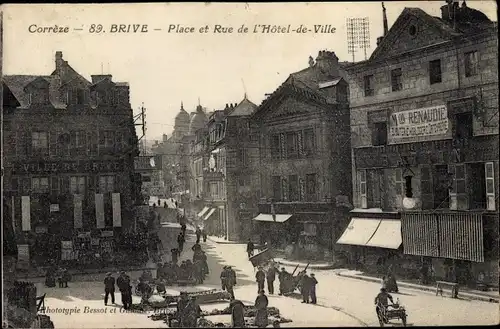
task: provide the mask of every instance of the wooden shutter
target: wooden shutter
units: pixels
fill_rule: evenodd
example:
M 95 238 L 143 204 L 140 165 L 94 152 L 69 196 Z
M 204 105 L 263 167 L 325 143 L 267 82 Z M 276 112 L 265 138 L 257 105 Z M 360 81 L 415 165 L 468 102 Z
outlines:
M 422 209 L 434 209 L 433 181 L 432 176 L 432 171 L 430 166 L 425 165 L 421 167 L 421 195 Z
M 52 157 L 56 157 L 57 155 L 57 141 L 58 135 L 56 131 L 50 131 L 49 133 L 48 131 L 49 143 L 49 148 L 50 156 Z
M 51 178 L 51 182 L 50 186 L 51 190 L 51 195 L 56 196 L 59 194 L 60 187 L 59 182 L 59 178 L 56 176 L 52 176 Z
M 367 193 L 367 171 L 365 170 L 360 170 L 359 173 L 359 181 L 360 187 L 359 185 L 360 190 L 359 191 L 361 208 L 367 208 L 368 206 Z
M 487 162 L 486 164 L 485 162 L 486 190 L 486 196 L 487 210 L 494 211 L 496 210 L 495 197 L 495 181 L 494 177 L 495 177 L 494 163 L 492 162 Z
M 71 131 L 70 134 L 70 156 L 73 157 L 77 155 L 76 137 L 76 133 L 75 131 Z

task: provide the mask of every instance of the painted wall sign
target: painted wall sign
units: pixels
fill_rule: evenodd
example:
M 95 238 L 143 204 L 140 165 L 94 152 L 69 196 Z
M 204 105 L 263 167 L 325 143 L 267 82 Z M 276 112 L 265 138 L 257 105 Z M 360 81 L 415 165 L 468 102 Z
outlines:
M 389 141 L 394 143 L 410 141 L 423 137 L 443 135 L 447 134 L 448 132 L 449 123 L 447 113 L 447 107 L 443 105 L 431 107 L 397 112 L 392 113 L 389 117 Z
M 73 173 L 96 172 L 120 172 L 124 170 L 124 161 L 93 161 L 83 160 L 81 161 L 57 161 L 29 162 L 15 162 L 13 166 L 13 174 L 39 174 L 62 173 Z
M 50 204 L 50 212 L 58 212 L 59 210 L 59 204 Z

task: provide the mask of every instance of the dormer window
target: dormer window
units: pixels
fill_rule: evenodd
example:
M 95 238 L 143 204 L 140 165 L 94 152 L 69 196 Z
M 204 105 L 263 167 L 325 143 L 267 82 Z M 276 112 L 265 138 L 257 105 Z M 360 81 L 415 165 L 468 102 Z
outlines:
M 40 104 L 38 105 L 44 104 L 48 104 L 49 102 L 49 94 L 48 89 L 42 89 L 38 90 L 34 90 L 29 93 L 29 103 L 32 104 Z
M 87 94 L 86 90 L 81 88 L 73 88 L 75 89 L 68 90 L 67 97 L 67 104 L 74 105 L 82 105 L 86 104 Z

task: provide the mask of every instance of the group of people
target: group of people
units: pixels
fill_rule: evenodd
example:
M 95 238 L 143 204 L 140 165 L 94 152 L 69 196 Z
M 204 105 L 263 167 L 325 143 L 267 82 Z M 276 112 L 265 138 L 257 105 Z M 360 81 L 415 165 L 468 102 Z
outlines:
M 197 327 L 197 321 L 200 316 L 202 311 L 200 307 L 196 302 L 196 298 L 189 296 L 186 291 L 181 291 L 179 299 L 177 303 L 177 308 L 176 317 L 180 327 L 191 328 Z M 171 318 L 169 318 L 169 327 L 172 327 Z
M 67 288 L 68 286 L 68 282 L 69 282 L 71 278 L 70 274 L 67 269 L 63 268 L 58 268 L 55 266 L 50 266 L 47 271 L 46 273 L 45 284 L 47 287 L 55 287 L 56 285 L 56 277 L 58 284 L 59 288 Z
M 277 275 L 278 271 L 275 266 L 273 262 L 267 271 L 264 271 L 263 267 L 261 266 L 259 267 L 255 277 L 258 285 L 258 292 L 265 289 L 264 288 L 265 282 L 267 279 L 267 285 L 269 294 L 274 294 L 274 282 L 276 278 L 276 273 Z
M 119 290 L 120 290 L 122 303 L 124 309 L 129 309 L 132 305 L 132 287 L 130 278 L 125 271 L 122 271 L 119 276 L 116 280 L 112 275 L 112 273 L 108 272 L 104 280 L 105 292 L 104 302 L 107 306 L 109 297 L 111 297 L 111 302 L 115 305 L 115 283 Z
M 316 286 L 318 283 L 314 273 L 309 276 L 305 270 L 300 272 L 298 276 L 299 278 L 300 291 L 303 299 L 302 303 L 310 303 L 315 304 L 317 303 L 316 290 Z

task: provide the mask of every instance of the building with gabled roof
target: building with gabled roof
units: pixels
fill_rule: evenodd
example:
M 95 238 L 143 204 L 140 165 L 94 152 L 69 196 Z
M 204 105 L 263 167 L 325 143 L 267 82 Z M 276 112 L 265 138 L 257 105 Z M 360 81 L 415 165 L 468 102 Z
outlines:
M 498 285 L 498 206 L 499 155 L 498 134 L 499 130 L 498 101 L 498 26 L 482 13 L 469 7 L 466 2 L 448 1 L 441 7 L 442 17 L 434 17 L 418 8 L 405 8 L 390 29 L 386 29 L 370 59 L 347 66 L 350 89 L 353 199 L 355 208 L 352 212 L 352 220 L 338 244 L 352 245 L 353 262 L 360 262 L 369 268 L 376 263 L 386 268 L 391 264 L 401 275 L 420 273 L 428 273 L 427 269 L 434 267 L 434 277 L 423 276 L 424 282 L 431 279 L 457 282 L 461 284 L 474 284 L 481 278 L 482 284 Z M 354 256 L 361 249 L 364 259 Z
M 3 151 L 4 168 L 3 191 L 9 202 L 7 214 L 12 222 L 20 257 L 26 265 L 33 261 L 45 264 L 49 261 L 67 262 L 69 266 L 76 261 L 94 260 L 96 253 L 103 259 L 120 251 L 119 242 L 124 235 L 134 233 L 133 206 L 140 196 L 140 182 L 134 179 L 134 157 L 138 154 L 137 139 L 129 97 L 128 83 L 114 83 L 111 75 L 93 75 L 91 82 L 78 73 L 64 59 L 61 51 L 55 53 L 55 71 L 50 75 L 8 75 L 2 77 L 3 93 L 4 144 Z
M 295 251 L 305 257 L 323 258 L 325 254 L 331 254 L 334 250 L 333 241 L 345 224 L 351 200 L 350 176 L 349 108 L 348 88 L 343 67 L 333 51 L 319 51 L 316 61 L 310 58 L 308 67 L 289 76 L 284 83 L 265 99 L 252 115 L 251 128 L 258 143 L 260 161 L 254 163 L 254 172 L 259 173 L 261 190 L 257 213 L 253 221 L 262 242 L 266 241 L 282 247 L 295 244 Z

